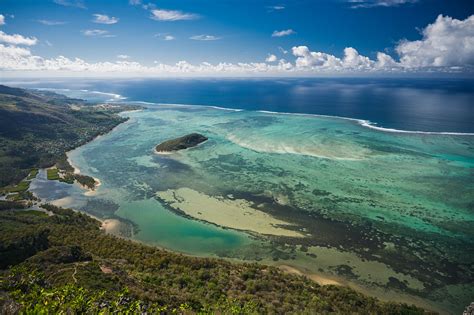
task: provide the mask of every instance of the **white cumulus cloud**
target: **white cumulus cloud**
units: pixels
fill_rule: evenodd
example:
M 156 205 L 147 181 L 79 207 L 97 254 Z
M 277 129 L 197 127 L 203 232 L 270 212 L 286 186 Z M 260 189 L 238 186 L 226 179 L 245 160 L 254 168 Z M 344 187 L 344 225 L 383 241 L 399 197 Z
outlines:
M 117 55 L 117 58 L 120 59 L 128 59 L 131 57 L 129 56 L 124 54 L 121 54 Z
M 21 35 L 17 34 L 10 35 L 5 33 L 2 31 L 0 31 L 0 42 L 2 42 L 15 45 L 24 45 L 31 46 L 36 44 L 38 40 L 34 37 L 25 37 Z
M 93 21 L 94 23 L 105 24 L 113 24 L 118 23 L 119 19 L 115 17 L 109 17 L 108 15 L 102 14 L 93 14 L 94 18 L 95 17 Z
M 162 21 L 170 21 L 189 20 L 193 20 L 199 18 L 199 15 L 191 13 L 188 13 L 177 10 L 152 9 L 151 12 L 152 13 L 151 18 L 155 20 Z
M 311 52 L 307 46 L 297 46 L 292 48 L 293 55 L 297 58 L 295 62 L 296 67 L 301 68 L 314 69 L 318 68 L 323 69 L 328 69 L 339 70 L 342 66 L 342 60 L 330 54 L 322 52 Z
M 353 70 L 369 70 L 373 67 L 374 63 L 374 62 L 367 57 L 365 56 L 360 55 L 357 50 L 351 47 L 348 47 L 344 49 L 344 57 L 342 61 L 342 66 L 345 68 L 349 68 Z
M 439 15 L 434 23 L 427 26 L 422 32 L 423 39 L 414 41 L 402 40 L 395 49 L 400 57 L 400 63 L 405 67 L 441 67 L 474 65 L 474 14 L 464 20 L 453 19 L 451 17 Z
M 268 54 L 267 58 L 264 60 L 267 62 L 276 62 L 277 60 L 277 59 L 276 55 L 272 54 Z
M 5 22 L 5 18 L 3 14 L 0 14 L 0 25 L 5 25 L 6 23 Z
M 272 37 L 281 37 L 291 35 L 296 33 L 295 31 L 291 29 L 286 29 L 288 30 L 275 31 L 272 33 Z

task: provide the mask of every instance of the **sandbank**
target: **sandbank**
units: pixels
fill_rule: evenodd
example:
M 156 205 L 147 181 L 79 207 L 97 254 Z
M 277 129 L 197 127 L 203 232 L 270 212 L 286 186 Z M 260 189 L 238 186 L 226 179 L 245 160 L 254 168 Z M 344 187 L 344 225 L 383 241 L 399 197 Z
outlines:
M 181 188 L 173 190 L 161 191 L 156 193 L 157 196 L 175 210 L 181 211 L 194 218 L 221 226 L 233 229 L 255 232 L 260 234 L 280 236 L 297 237 L 304 237 L 305 235 L 298 231 L 289 229 L 290 223 L 277 219 L 262 211 L 255 209 L 249 201 L 241 199 L 233 200 L 227 199 L 223 197 L 213 197 L 188 188 Z

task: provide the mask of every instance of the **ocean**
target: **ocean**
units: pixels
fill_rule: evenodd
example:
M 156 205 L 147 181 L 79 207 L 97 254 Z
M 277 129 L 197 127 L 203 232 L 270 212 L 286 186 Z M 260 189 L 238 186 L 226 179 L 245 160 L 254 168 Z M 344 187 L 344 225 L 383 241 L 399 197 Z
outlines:
M 444 79 L 330 78 L 300 79 L 302 78 L 254 79 L 129 79 L 125 80 L 109 79 L 100 80 L 60 79 L 50 79 L 22 81 L 3 80 L 5 84 L 12 84 L 24 87 L 29 87 L 94 91 L 108 94 L 95 94 L 96 99 L 105 100 L 109 99 L 158 103 L 208 105 L 238 109 L 326 115 L 353 118 L 370 121 L 374 125 L 390 129 L 416 131 L 470 133 L 474 133 L 474 79 Z

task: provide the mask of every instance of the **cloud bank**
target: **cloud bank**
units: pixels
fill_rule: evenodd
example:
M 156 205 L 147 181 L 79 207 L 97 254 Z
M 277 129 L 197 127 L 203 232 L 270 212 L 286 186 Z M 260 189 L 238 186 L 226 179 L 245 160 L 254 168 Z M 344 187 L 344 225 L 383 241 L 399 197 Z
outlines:
M 30 46 L 34 45 L 38 42 L 37 38 L 33 37 L 25 37 L 21 35 L 17 34 L 10 35 L 5 33 L 2 31 L 0 31 L 0 42 L 3 42 L 8 44 L 19 45 L 25 45 Z
M 242 62 L 232 63 L 222 62 L 215 64 L 204 62 L 194 65 L 184 60 L 173 64 L 154 63 L 153 67 L 118 57 L 121 60 L 90 63 L 82 59 L 59 56 L 55 58 L 44 58 L 33 53 L 31 47 L 39 41 L 33 37 L 25 37 L 18 34 L 10 35 L 0 31 L 0 64 L 0 71 L 32 71 L 50 73 L 71 73 L 140 75 L 146 76 L 187 75 L 300 75 L 362 73 L 458 72 L 474 73 L 474 14 L 463 21 L 440 15 L 434 22 L 423 29 L 419 40 L 411 41 L 405 39 L 398 42 L 394 49 L 397 55 L 395 58 L 383 52 L 377 52 L 374 60 L 361 54 L 353 47 L 346 47 L 340 57 L 335 55 L 320 51 L 313 51 L 305 45 L 295 46 L 285 55 L 286 50 L 280 48 L 280 53 L 293 60 L 280 59 L 274 54 L 268 54 L 264 62 Z M 84 30 L 84 36 L 113 36 L 103 30 Z M 214 40 L 213 35 L 198 35 L 193 39 L 206 40 Z

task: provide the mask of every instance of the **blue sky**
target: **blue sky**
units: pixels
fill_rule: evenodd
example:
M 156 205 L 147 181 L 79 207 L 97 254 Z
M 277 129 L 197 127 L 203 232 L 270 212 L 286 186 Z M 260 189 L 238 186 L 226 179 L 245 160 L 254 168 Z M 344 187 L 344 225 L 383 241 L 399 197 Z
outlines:
M 80 1 L 76 0 L 0 0 L 0 43 L 3 47 L 3 62 L 0 66 L 1 71 L 22 71 L 57 72 L 59 67 L 46 65 L 55 62 L 69 63 L 56 58 L 62 56 L 72 63 L 78 58 L 89 65 L 90 69 L 103 71 L 107 63 L 118 63 L 115 71 L 138 72 L 137 67 L 153 67 L 162 64 L 160 71 L 181 61 L 193 66 L 193 71 L 211 72 L 217 70 L 204 65 L 232 64 L 236 66 L 222 71 L 231 73 L 241 62 L 246 70 L 273 73 L 300 70 L 318 72 L 372 71 L 376 66 L 381 52 L 394 60 L 383 64 L 386 72 L 398 70 L 471 72 L 474 61 L 474 0 L 303 0 L 285 1 L 229 0 L 149 0 Z M 426 61 L 420 60 L 424 55 L 414 55 L 420 49 L 409 46 L 399 47 L 402 41 L 416 44 L 425 37 L 427 41 L 420 43 L 431 59 Z M 13 47 L 27 51 L 34 57 L 15 66 L 12 54 L 27 55 L 24 51 L 13 51 Z M 68 71 L 84 71 L 84 65 L 70 65 L 63 67 Z M 461 56 L 457 56 L 451 44 L 462 43 Z M 36 40 L 34 44 L 15 40 L 14 35 Z M 436 25 L 428 35 L 422 33 L 431 23 Z M 439 29 L 454 28 L 447 35 L 439 33 Z M 453 51 L 446 56 L 446 46 Z M 440 41 L 435 48 L 428 46 Z M 133 62 L 128 70 L 123 67 Z M 349 47 L 355 50 L 344 51 Z M 24 63 L 31 64 L 29 69 Z

